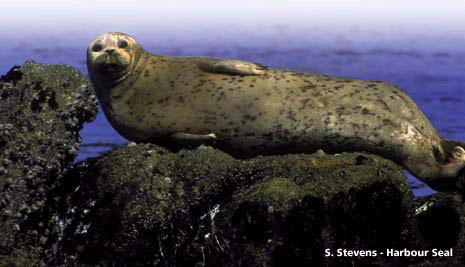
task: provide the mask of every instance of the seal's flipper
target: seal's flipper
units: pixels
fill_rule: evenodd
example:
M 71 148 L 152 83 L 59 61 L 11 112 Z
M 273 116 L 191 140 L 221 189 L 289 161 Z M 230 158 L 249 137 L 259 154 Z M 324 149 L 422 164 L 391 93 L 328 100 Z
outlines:
M 206 134 L 192 134 L 180 132 L 176 132 L 178 133 L 174 133 L 169 136 L 170 140 L 178 144 L 196 144 L 196 143 L 200 144 L 212 142 L 216 140 L 216 136 L 214 133 Z
M 458 146 L 455 146 L 451 153 L 451 158 L 449 162 L 445 164 L 442 165 L 442 176 L 445 177 L 453 177 L 455 178 L 460 171 L 465 167 L 465 151 L 462 147 Z
M 454 160 L 458 160 L 461 161 L 465 160 L 465 149 L 460 146 L 455 146 L 451 153 Z
M 428 164 L 418 162 L 414 167 L 418 169 L 412 173 L 420 174 L 419 178 L 426 183 L 432 188 L 438 191 L 452 191 L 457 190 L 457 186 L 458 180 L 459 175 L 465 167 L 465 150 L 460 146 L 455 146 L 450 153 L 449 157 L 448 162 Z
M 228 74 L 235 75 L 259 75 L 264 74 L 267 67 L 256 63 L 237 60 L 207 59 L 209 60 L 203 60 L 197 63 L 200 69 L 207 72 Z

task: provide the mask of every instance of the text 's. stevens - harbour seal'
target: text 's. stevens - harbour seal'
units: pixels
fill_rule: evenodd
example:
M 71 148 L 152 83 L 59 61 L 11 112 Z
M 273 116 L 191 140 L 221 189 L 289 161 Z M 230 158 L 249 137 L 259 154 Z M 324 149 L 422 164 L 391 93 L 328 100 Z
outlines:
M 412 100 L 399 88 L 385 82 L 346 79 L 317 74 L 267 68 L 258 64 L 244 61 L 197 57 L 171 57 L 148 53 L 131 37 L 122 33 L 107 33 L 98 37 L 90 44 L 87 54 L 87 65 L 97 96 L 108 119 L 115 129 L 128 140 L 143 142 L 188 144 L 194 142 L 209 143 L 238 157 L 247 157 L 259 154 L 310 153 L 320 149 L 331 153 L 345 151 L 365 151 L 381 155 L 396 162 L 435 189 L 442 190 L 452 190 L 457 177 L 465 165 L 464 143 L 446 140 L 441 137 Z

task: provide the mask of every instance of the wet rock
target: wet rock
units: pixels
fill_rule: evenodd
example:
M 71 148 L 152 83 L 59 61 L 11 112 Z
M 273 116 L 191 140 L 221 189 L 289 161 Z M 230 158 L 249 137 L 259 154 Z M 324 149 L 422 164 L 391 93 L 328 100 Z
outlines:
M 368 266 L 381 263 L 384 259 L 378 253 L 389 248 L 416 247 L 416 234 L 412 209 L 412 196 L 404 176 L 399 168 L 387 160 L 372 155 L 344 154 L 336 156 L 317 157 L 314 161 L 312 174 L 304 176 L 300 173 L 282 171 L 234 194 L 231 202 L 224 207 L 225 212 L 218 215 L 216 235 L 234 245 L 229 253 L 233 255 L 224 266 L 311 266 Z M 359 252 L 366 251 L 366 255 L 372 255 L 376 251 L 377 256 L 352 257 L 349 251 Z M 293 160 L 280 159 L 281 167 L 293 166 Z M 306 159 L 301 157 L 299 166 L 305 164 Z M 364 163 L 360 165 L 360 157 L 364 157 Z
M 101 157 L 89 160 L 74 167 L 62 186 L 63 197 L 60 201 L 60 218 L 65 224 L 62 239 L 58 245 L 62 262 L 71 261 L 95 265 L 104 263 L 110 266 L 354 266 L 379 263 L 382 259 L 375 257 L 324 257 L 326 248 L 335 254 L 338 248 L 361 250 L 413 247 L 417 242 L 412 194 L 401 168 L 390 161 L 377 156 L 359 153 L 346 153 L 339 155 L 293 155 L 258 157 L 246 160 L 237 160 L 215 149 L 182 150 L 176 154 L 155 145 L 146 144 L 117 149 Z
M 97 103 L 90 84 L 78 71 L 68 66 L 38 64 L 28 60 L 24 65 L 14 67 L 5 75 L 0 78 L 0 256 L 0 266 L 31 266 L 44 265 L 44 258 L 50 253 L 55 234 L 51 228 L 53 211 L 50 204 L 53 199 L 54 189 L 70 164 L 78 153 L 78 145 L 81 140 L 79 132 L 84 122 L 93 120 L 97 111 Z
M 421 235 L 421 242 L 427 250 L 432 251 L 434 249 L 446 251 L 452 249 L 453 256 L 441 257 L 426 257 L 414 267 L 427 266 L 465 266 L 465 213 L 462 195 L 458 194 L 437 193 L 433 195 L 417 199 L 415 202 L 416 208 L 416 215 L 418 223 L 418 228 Z

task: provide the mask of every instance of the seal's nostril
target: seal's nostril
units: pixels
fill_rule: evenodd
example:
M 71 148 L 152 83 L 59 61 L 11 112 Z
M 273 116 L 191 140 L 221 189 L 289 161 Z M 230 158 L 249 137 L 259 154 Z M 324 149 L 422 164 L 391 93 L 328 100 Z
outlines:
M 116 49 L 110 48 L 105 50 L 107 53 L 111 55 L 115 50 Z

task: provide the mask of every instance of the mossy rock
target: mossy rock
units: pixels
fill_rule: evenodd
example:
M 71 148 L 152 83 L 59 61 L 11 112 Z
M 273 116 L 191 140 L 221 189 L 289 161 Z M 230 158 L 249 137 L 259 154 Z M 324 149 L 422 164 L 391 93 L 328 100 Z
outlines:
M 78 153 L 81 139 L 79 133 L 84 123 L 94 119 L 97 111 L 97 103 L 90 83 L 80 72 L 66 65 L 54 65 L 38 64 L 28 60 L 24 65 L 14 67 L 5 75 L 0 78 L 0 214 L 2 219 L 0 223 L 0 266 L 21 266 L 24 258 L 28 263 L 24 266 L 34 266 L 43 263 L 48 245 L 54 242 L 51 228 L 53 212 L 50 201 L 53 197 L 53 191 L 61 178 Z M 15 262 L 19 265 L 10 265 Z
M 412 208 L 412 195 L 401 169 L 391 162 L 380 157 L 361 153 L 345 153 L 338 155 L 291 155 L 273 159 L 277 172 L 249 187 L 235 193 L 231 201 L 222 208 L 215 225 L 217 240 L 227 240 L 232 248 L 228 255 L 235 255 L 222 262 L 222 266 L 236 266 L 240 263 L 246 266 L 350 266 L 354 264 L 364 266 L 378 264 L 385 259 L 374 257 L 324 257 L 326 250 L 337 256 L 337 249 L 359 250 L 380 250 L 396 247 L 414 247 L 417 241 Z M 291 166 L 295 167 L 290 170 L 285 170 Z
M 61 220 L 68 222 L 60 247 L 64 259 L 74 259 L 78 262 L 97 266 L 102 263 L 112 266 L 281 266 L 291 263 L 295 266 L 334 266 L 354 259 L 323 258 L 325 248 L 335 249 L 339 247 L 361 249 L 405 246 L 416 242 L 414 227 L 413 197 L 401 168 L 390 161 L 380 157 L 361 153 L 345 153 L 338 155 L 305 155 L 261 156 L 245 160 L 239 160 L 213 148 L 180 151 L 175 153 L 152 144 L 142 144 L 117 149 L 102 156 L 79 164 L 70 173 L 62 189 L 63 194 Z M 370 263 L 374 259 L 356 260 L 361 263 Z

